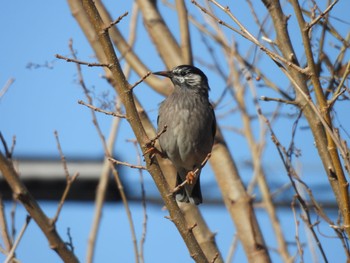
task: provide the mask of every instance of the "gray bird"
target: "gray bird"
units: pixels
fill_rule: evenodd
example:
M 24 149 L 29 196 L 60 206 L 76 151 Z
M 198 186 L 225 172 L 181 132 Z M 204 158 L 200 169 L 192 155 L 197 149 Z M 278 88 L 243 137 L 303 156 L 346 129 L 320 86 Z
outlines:
M 174 90 L 161 104 L 159 108 L 158 121 L 158 132 L 162 131 L 165 125 L 167 126 L 166 132 L 161 135 L 159 139 L 160 146 L 164 155 L 172 161 L 177 171 L 177 177 L 176 184 L 177 186 L 183 182 L 188 178 L 190 182 L 185 184 L 176 194 L 176 200 L 182 202 L 189 202 L 197 205 L 202 203 L 202 197 L 199 178 L 200 170 L 195 176 L 191 178 L 191 173 L 196 169 L 201 168 L 201 164 L 211 151 L 213 146 L 216 129 L 216 121 L 214 111 L 208 97 L 209 88 L 207 76 L 199 69 L 193 66 L 187 65 L 180 65 L 169 71 L 154 72 L 153 74 L 169 77 L 174 85 Z M 193 183 L 190 179 L 194 179 Z

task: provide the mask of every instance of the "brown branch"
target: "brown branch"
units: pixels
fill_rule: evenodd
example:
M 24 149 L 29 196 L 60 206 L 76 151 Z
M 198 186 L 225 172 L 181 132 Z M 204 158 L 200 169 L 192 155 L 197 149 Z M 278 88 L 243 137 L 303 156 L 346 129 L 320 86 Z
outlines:
M 214 238 L 211 238 L 213 235 L 209 229 L 197 207 L 193 206 L 186 211 L 182 210 L 187 220 L 193 220 L 198 223 L 199 226 L 194 234 L 200 243 L 208 258 L 212 259 L 215 254 L 220 254 Z M 95 41 L 99 38 L 87 17 L 85 12 L 82 8 L 80 2 L 68 0 L 72 13 L 83 30 L 99 61 L 106 62 L 106 57 L 99 41 Z M 137 56 L 132 52 L 132 48 L 125 45 L 125 41 L 120 34 L 116 26 L 108 30 L 116 46 L 124 45 L 124 49 L 119 49 L 128 63 L 132 64 L 133 69 L 140 75 L 145 74 L 148 70 L 143 67 L 142 63 L 140 64 Z M 151 138 L 157 135 L 153 125 L 146 112 L 138 101 L 135 95 L 134 96 L 135 104 L 143 125 L 150 139 Z M 158 162 L 167 178 L 166 179 L 171 185 L 175 184 L 173 175 L 175 172 L 174 168 L 167 159 L 158 158 L 157 162 Z M 153 87 L 157 87 L 157 91 L 167 95 L 170 90 L 166 81 L 161 81 L 151 75 L 145 82 L 150 83 Z M 108 13 L 100 0 L 95 2 L 105 21 L 110 21 L 113 19 L 108 18 Z M 107 78 L 111 85 L 117 90 L 120 85 L 111 75 L 111 72 L 105 68 Z M 223 262 L 221 255 L 220 255 L 216 262 Z M 166 182 L 161 185 L 166 186 Z
M 137 2 L 143 15 L 143 21 L 147 31 L 157 49 L 161 57 L 168 68 L 172 68 L 178 65 L 184 64 L 181 54 L 181 49 L 178 44 L 175 38 L 166 24 L 158 9 L 155 1 L 145 0 L 137 0 Z
M 114 164 L 127 166 L 128 167 L 136 169 L 147 170 L 147 167 L 140 165 L 135 165 L 125 162 L 119 161 L 113 158 L 108 158 L 108 160 Z
M 340 82 L 334 93 L 333 98 L 329 101 L 328 102 L 328 106 L 329 104 L 331 108 L 332 106 L 339 96 L 344 92 L 345 92 L 345 88 L 342 92 L 341 89 L 350 73 L 350 60 L 349 60 L 343 74 Z
M 292 3 L 298 22 L 303 41 L 307 62 L 312 84 L 315 91 L 317 102 L 317 107 L 313 102 L 309 94 L 307 79 L 297 71 L 291 68 L 288 73 L 284 68 L 280 67 L 290 80 L 294 87 L 298 104 L 308 122 L 316 142 L 318 153 L 322 161 L 324 169 L 327 175 L 332 188 L 343 216 L 345 225 L 350 231 L 349 224 L 349 199 L 346 181 L 338 158 L 337 150 L 339 150 L 344 158 L 345 163 L 349 163 L 348 156 L 342 154 L 348 152 L 343 147 L 334 134 L 324 94 L 318 78 L 318 72 L 313 59 L 313 55 L 310 41 L 305 22 L 298 2 L 293 0 Z M 263 2 L 270 13 L 276 32 L 276 38 L 278 42 L 278 46 L 284 57 L 288 58 L 293 53 L 293 59 L 298 63 L 292 45 L 287 28 L 287 19 L 283 12 L 279 1 L 275 0 L 264 0 Z M 323 126 L 320 126 L 320 121 Z
M 103 29 L 103 31 L 107 31 L 112 27 L 119 23 L 122 19 L 128 15 L 128 12 L 125 12 L 123 15 L 119 16 L 116 20 L 112 22 L 107 26 Z
M 70 190 L 71 186 L 79 175 L 79 173 L 75 173 L 71 178 L 68 168 L 67 164 L 66 159 L 63 153 L 59 139 L 58 133 L 56 130 L 54 133 L 57 145 L 57 148 L 59 152 L 64 170 L 66 178 L 66 186 L 60 201 L 55 215 L 51 221 L 52 226 L 54 226 L 58 219 L 60 213 L 65 201 L 68 194 Z
M 272 101 L 288 104 L 292 105 L 296 105 L 298 104 L 294 101 L 286 100 L 279 98 L 272 98 L 264 96 L 262 96 L 259 98 L 263 101 Z
M 327 101 L 328 107 L 331 108 L 332 108 L 335 102 L 337 101 L 340 96 L 346 92 L 346 89 L 344 89 L 334 94 L 334 96 L 330 99 L 332 100 Z
M 252 71 L 257 75 L 256 78 L 257 81 L 262 79 L 266 86 L 270 87 L 281 95 L 288 100 L 293 100 L 290 95 L 285 92 L 269 79 L 262 72 L 255 64 L 250 62 L 242 57 L 237 51 L 234 57 L 244 65 L 244 66 Z M 232 46 L 226 39 L 222 37 L 224 35 L 223 32 L 219 32 L 215 35 L 203 25 L 196 20 L 191 16 L 190 19 L 194 26 L 198 28 L 199 31 L 203 32 L 203 34 L 214 40 L 217 44 L 223 48 L 225 53 L 230 54 L 231 50 L 232 50 Z M 222 70 L 220 70 L 221 61 L 216 61 L 215 63 L 218 71 L 219 71 L 221 76 L 225 81 L 229 79 L 226 75 L 222 73 Z M 213 49 L 209 47 L 208 51 L 213 57 L 212 52 Z M 207 42 L 203 36 L 202 38 L 204 43 L 208 46 Z M 220 29 L 216 26 L 215 30 L 219 31 Z M 222 93 L 226 93 L 227 88 L 226 90 Z M 229 83 L 226 84 L 229 85 Z
M 66 178 L 67 182 L 68 181 L 70 176 L 69 173 L 68 167 L 67 164 L 66 159 L 63 153 L 59 139 L 59 136 L 57 131 L 55 129 L 54 134 L 56 141 L 57 147 L 61 160 L 64 170 Z
M 254 211 L 252 205 L 252 197 L 247 192 L 242 181 L 235 162 L 232 158 L 219 128 L 218 127 L 216 134 L 216 142 L 213 148 L 210 163 L 215 173 L 217 181 L 222 193 L 225 204 L 235 225 L 239 239 L 244 247 L 245 253 L 250 261 L 255 262 L 270 262 L 268 251 L 264 240 Z
M 257 99 L 256 89 L 253 86 L 253 81 L 248 81 L 251 91 L 253 98 L 253 102 L 256 108 L 258 114 L 261 127 L 260 139 L 261 141 L 259 143 L 255 141 L 253 129 L 251 125 L 251 121 L 247 117 L 247 110 L 244 103 L 244 107 L 241 107 L 243 112 L 242 114 L 244 119 L 244 133 L 247 139 L 250 150 L 251 151 L 254 169 L 257 178 L 256 178 L 262 197 L 265 207 L 270 219 L 272 227 L 274 231 L 278 245 L 278 250 L 284 262 L 288 262 L 292 259 L 290 254 L 288 248 L 287 242 L 283 233 L 283 230 L 278 217 L 274 201 L 271 195 L 271 191 L 267 181 L 262 162 L 262 153 L 264 149 L 265 145 L 265 141 L 267 130 L 260 117 L 260 114 L 262 114 L 262 110 L 259 103 Z M 273 116 L 275 119 L 275 115 L 279 113 L 279 107 L 277 107 Z M 244 97 L 239 100 L 244 102 Z M 241 96 L 244 96 L 242 93 Z
M 343 76 L 342 75 L 341 80 L 339 84 L 334 93 L 335 96 L 339 93 L 344 84 L 345 81 L 348 77 L 350 73 L 350 61 L 349 61 L 345 68 Z M 350 37 L 350 34 L 349 35 Z
M 4 207 L 3 200 L 1 194 L 0 195 L 0 229 L 3 242 L 4 243 L 6 252 L 10 251 L 10 250 L 12 246 L 12 242 L 10 238 L 9 231 L 6 218 L 4 211 Z
M 10 214 L 11 224 L 11 240 L 13 241 L 15 239 L 16 231 L 15 223 L 15 219 L 17 204 L 18 203 L 16 199 L 14 197 L 13 199 L 12 206 Z
M 31 220 L 31 217 L 27 215 L 26 220 L 18 236 L 13 245 L 6 258 L 5 263 L 10 263 L 13 258 L 14 254 L 16 249 L 19 244 L 20 240 L 22 239 L 23 235 L 29 224 Z
M 332 169 L 338 179 L 340 199 L 338 202 L 340 208 L 344 219 L 344 226 L 348 236 L 350 236 L 350 202 L 348 185 L 339 156 L 338 151 L 342 154 L 347 167 L 350 167 L 350 162 L 346 154 L 348 150 L 343 148 L 337 137 L 335 136 L 332 125 L 332 122 L 326 98 L 325 98 L 319 78 L 318 78 L 316 66 L 314 60 L 313 53 L 306 24 L 298 1 L 292 0 L 292 4 L 295 12 L 300 29 L 308 65 L 312 74 L 311 76 L 311 80 L 315 93 L 318 106 L 321 110 L 320 119 L 326 131 L 327 141 L 327 145 L 333 166 Z M 312 107 L 317 115 L 316 109 Z
M 147 214 L 146 201 L 146 196 L 142 169 L 139 169 L 140 182 L 141 188 L 141 194 L 143 213 L 142 231 L 141 238 L 139 243 L 139 247 L 140 253 L 139 252 L 140 261 L 142 263 L 144 263 L 144 247 L 146 239 L 147 229 L 147 224 L 148 218 Z M 132 140 L 133 145 L 137 154 L 137 160 L 139 166 L 142 162 L 141 158 L 141 154 L 139 152 L 138 144 L 136 140 Z
M 238 236 L 243 246 L 249 261 L 255 262 L 269 262 L 269 256 L 256 217 L 249 192 L 245 188 L 241 180 L 239 173 L 233 160 L 222 137 L 218 129 L 216 141 L 219 142 L 214 145 L 211 163 L 221 190 L 228 211 L 229 211 L 238 232 Z M 241 67 L 237 75 L 235 68 L 236 62 L 230 59 L 228 63 L 229 65 L 229 75 L 224 77 L 224 81 L 230 86 L 237 87 L 237 91 L 230 92 L 233 96 L 235 101 L 239 100 L 235 94 L 240 93 L 243 99 L 244 95 L 243 91 L 247 89 L 239 85 L 238 81 L 241 77 Z M 234 44 L 229 46 L 225 44 L 224 51 L 227 57 L 238 59 L 235 51 Z M 219 27 L 214 27 L 219 37 L 218 43 L 225 43 L 229 42 L 224 37 Z M 251 121 L 251 117 L 241 109 L 242 115 L 246 115 L 245 125 Z M 257 173 L 261 173 L 261 168 L 258 163 L 254 160 L 254 169 L 256 169 Z M 251 148 L 255 148 L 252 152 L 258 153 L 261 145 L 256 145 Z M 238 109 L 243 106 L 238 102 Z M 253 160 L 260 159 L 260 157 L 254 157 Z M 266 207 L 269 204 L 264 199 Z M 243 224 L 240 222 L 249 222 L 249 224 Z M 243 59 L 239 59 L 240 62 L 246 61 Z M 243 67 L 248 65 L 242 62 Z M 261 182 L 263 177 L 259 176 Z M 264 193 L 267 191 L 260 190 Z M 277 224 L 273 223 L 274 227 Z
M 261 160 L 265 145 L 266 129 L 264 124 L 259 117 L 260 131 L 260 142 L 256 141 L 252 125 L 252 120 L 246 105 L 246 88 L 239 80 L 241 72 L 241 67 L 245 68 L 245 64 L 235 48 L 232 48 L 232 57 L 237 58 L 241 65 L 234 63 L 230 64 L 230 76 L 233 80 L 232 86 L 235 90 L 233 94 L 234 99 L 237 103 L 243 124 L 243 131 L 242 133 L 246 139 L 250 150 L 254 174 L 251 185 L 250 184 L 247 188 L 248 195 L 252 193 L 253 185 L 257 184 L 260 190 L 264 206 L 269 217 L 275 234 L 278 245 L 278 251 L 280 254 L 282 259 L 287 262 L 290 261 L 291 257 L 288 251 L 287 243 L 284 237 L 283 232 L 271 194 Z M 251 74 L 248 69 L 246 72 L 246 79 L 251 91 L 252 101 L 258 114 L 262 112 L 257 96 L 256 86 L 254 87 Z M 277 107 L 275 113 L 279 112 Z
M 340 0 L 336 0 L 328 6 L 325 10 L 325 11 L 320 14 L 319 16 L 314 19 L 306 26 L 305 30 L 308 31 L 315 25 L 331 11 L 335 5 Z
M 114 122 L 115 125 L 112 126 L 113 135 L 110 136 L 110 140 L 108 146 L 104 136 L 101 130 L 96 117 L 95 111 L 91 109 L 92 120 L 95 127 L 101 140 L 105 153 L 105 159 L 101 179 L 99 183 L 99 189 L 98 193 L 96 197 L 96 210 L 92 230 L 90 234 L 87 252 L 87 262 L 92 262 L 93 258 L 95 245 L 98 228 L 100 222 L 102 207 L 104 200 L 104 195 L 106 190 L 108 179 L 109 173 L 111 170 L 116 182 L 117 186 L 123 202 L 129 222 L 129 224 L 133 241 L 136 262 L 138 262 L 138 251 L 137 247 L 135 230 L 130 210 L 123 187 L 117 171 L 109 162 L 108 160 L 111 156 L 110 151 L 111 153 L 113 146 L 116 132 L 113 130 L 117 127 L 119 122 Z M 79 63 L 76 64 L 78 74 L 79 82 L 84 92 L 86 97 L 90 104 L 92 104 L 92 99 L 87 88 L 82 74 L 81 67 Z M 76 56 L 73 47 L 73 42 L 72 39 L 69 43 L 69 47 L 72 55 L 76 60 Z M 116 118 L 115 120 L 120 120 Z
M 117 27 L 113 27 L 108 31 L 114 44 L 122 55 L 122 56 L 126 61 L 139 76 L 143 75 L 150 70 L 149 69 L 134 52 L 133 49 L 123 36 Z M 77 20 L 83 30 L 88 38 L 91 37 L 90 43 L 93 48 L 98 56 L 100 55 L 99 48 L 96 41 L 91 39 L 96 39 L 91 35 L 93 34 L 89 28 L 88 23 L 85 23 L 85 18 L 82 18 L 83 16 L 82 12 L 79 12 L 80 8 L 76 7 L 77 3 L 69 1 L 73 12 L 73 14 L 80 14 L 80 16 L 77 15 Z M 158 92 L 162 94 L 166 94 L 170 91 L 165 86 L 167 82 L 156 77 L 152 75 L 146 79 L 146 83 L 156 90 Z M 105 21 L 111 21 L 112 19 L 106 8 L 100 0 L 95 1 L 98 10 L 104 22 Z M 135 3 L 136 13 L 140 12 L 139 11 L 137 3 Z M 77 12 L 73 11 L 77 8 Z
M 105 54 L 105 58 L 113 65 L 110 68 L 113 78 L 118 84 L 116 87 L 117 92 L 120 96 L 125 108 L 128 121 L 140 145 L 145 145 L 149 140 L 147 135 L 143 127 L 138 113 L 135 104 L 132 92 L 129 88 L 129 85 L 120 67 L 120 65 L 109 38 L 108 34 L 98 34 L 98 40 L 100 43 Z M 159 167 L 156 163 L 151 164 L 149 159 L 146 157 L 146 162 L 148 169 L 154 180 L 164 200 L 173 221 L 177 227 L 185 242 L 188 247 L 191 256 L 198 262 L 208 262 L 204 254 L 193 235 L 187 229 L 185 220 L 174 199 L 166 195 L 170 192 L 169 187 Z M 91 24 L 93 25 L 95 32 L 101 32 L 101 29 L 104 25 L 98 12 L 93 2 L 89 0 L 83 0 L 83 6 L 89 18 Z M 147 150 L 143 146 L 142 151 Z
M 328 262 L 327 258 L 322 245 L 312 226 L 310 212 L 308 207 L 306 203 L 299 191 L 294 180 L 301 182 L 301 181 L 298 177 L 296 172 L 293 167 L 289 158 L 287 152 L 280 142 L 279 141 L 274 132 L 268 120 L 262 116 L 264 118 L 267 125 L 269 129 L 271 134 L 271 138 L 276 147 L 285 167 L 287 173 L 294 190 L 296 194 L 296 198 L 298 201 L 306 217 L 306 219 L 307 225 L 316 243 L 325 262 Z
M 159 132 L 157 133 L 155 137 L 146 142 L 145 146 L 147 149 L 143 155 L 150 153 L 152 153 L 152 155 L 149 157 L 153 158 L 153 153 L 152 151 L 155 150 L 156 152 L 157 153 L 162 155 L 162 153 L 154 148 L 156 142 L 160 137 L 161 135 L 167 131 L 167 125 L 164 125 L 163 129 Z
M 152 74 L 149 70 L 142 78 L 133 84 L 130 88 L 131 89 L 135 88 L 135 87 L 141 83 Z
M 189 29 L 188 18 L 188 14 L 185 2 L 184 0 L 176 0 L 176 7 L 178 16 L 179 26 L 181 47 L 182 61 L 183 64 L 193 64 L 192 52 L 191 47 L 191 41 Z
M 151 161 L 152 164 L 153 162 L 153 160 L 156 154 L 160 155 L 162 158 L 166 158 L 166 155 L 161 151 L 157 149 L 155 145 L 157 141 L 163 133 L 165 133 L 167 129 L 167 125 L 164 125 L 163 129 L 159 132 L 157 133 L 155 137 L 149 140 L 145 145 L 146 149 L 142 156 L 144 156 L 149 154 L 149 157 Z
M 108 68 L 112 65 L 101 63 L 95 63 L 87 62 L 79 60 L 72 58 L 70 58 L 57 54 L 54 56 L 59 59 L 62 59 L 68 62 L 71 62 L 76 63 L 81 65 L 85 65 L 91 67 L 106 67 Z
M 21 202 L 29 214 L 34 220 L 40 228 L 45 235 L 49 243 L 50 248 L 51 248 L 60 256 L 63 261 L 68 262 L 78 262 L 78 260 L 74 254 L 69 250 L 59 235 L 56 230 L 52 225 L 50 220 L 44 213 L 41 209 L 39 205 L 28 190 L 20 179 L 14 167 L 12 160 L 5 158 L 0 151 L 0 169 L 5 179 L 8 183 L 13 192 L 16 199 Z
M 72 185 L 79 175 L 79 174 L 77 171 L 71 178 L 70 176 L 68 177 L 66 182 L 66 186 L 63 193 L 60 201 L 55 215 L 51 221 L 51 224 L 54 225 L 57 221 L 60 213 L 65 201 L 68 194 Z
M 171 194 L 173 194 L 177 192 L 181 189 L 187 184 L 192 184 L 192 181 L 195 179 L 191 177 L 195 177 L 198 176 L 199 171 L 202 169 L 210 158 L 211 157 L 211 153 L 208 153 L 208 154 L 204 160 L 202 162 L 200 166 L 201 167 L 198 167 L 193 171 L 191 173 L 190 179 L 187 175 L 186 178 L 182 183 L 177 186 L 172 190 Z
M 110 111 L 107 111 L 100 108 L 96 107 L 81 100 L 78 100 L 78 104 L 84 105 L 85 106 L 89 108 L 94 111 L 106 114 L 107 115 L 109 115 L 120 118 L 126 118 L 126 116 L 125 115 Z
M 9 151 L 8 146 L 4 137 L 3 136 L 1 130 L 0 133 L 0 139 L 5 151 L 5 154 L 7 158 L 11 158 L 12 154 L 10 150 Z
M 299 254 L 302 261 L 304 261 L 303 259 L 304 251 L 300 241 L 299 234 L 299 219 L 298 221 L 297 216 L 295 208 L 296 205 L 295 202 L 297 198 L 294 195 L 292 202 L 291 201 L 291 206 L 293 214 L 294 220 L 294 224 L 296 229 L 295 231 L 296 233 L 295 238 Z
M 88 247 L 87 251 L 86 262 L 93 262 L 93 258 L 96 241 L 99 227 L 101 222 L 102 210 L 108 184 L 108 180 L 110 176 L 111 169 L 111 165 L 109 160 L 105 156 L 100 177 L 97 187 L 95 199 L 95 209 L 91 229 L 89 234 L 88 243 Z M 113 152 L 113 148 L 115 144 L 116 137 L 118 128 L 120 123 L 120 118 L 114 118 L 111 125 L 109 137 L 106 146 L 109 152 Z M 118 186 L 119 191 L 124 190 Z
M 215 20 L 219 24 L 224 26 L 237 33 L 243 37 L 247 39 L 256 45 L 272 59 L 276 63 L 284 63 L 285 65 L 298 71 L 301 73 L 308 75 L 308 69 L 301 68 L 296 64 L 271 51 L 263 45 L 248 31 L 230 11 L 229 7 L 224 7 L 217 2 L 212 0 L 209 1 L 212 2 L 228 15 L 239 27 L 239 29 L 234 28 L 227 23 L 218 18 L 214 15 L 210 13 L 207 9 L 202 6 L 195 0 L 190 1 L 197 6 L 201 11 L 209 16 Z

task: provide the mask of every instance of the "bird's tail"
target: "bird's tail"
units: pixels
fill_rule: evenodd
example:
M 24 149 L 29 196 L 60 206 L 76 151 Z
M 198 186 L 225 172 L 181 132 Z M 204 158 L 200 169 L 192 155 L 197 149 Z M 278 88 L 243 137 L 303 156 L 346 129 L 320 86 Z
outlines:
M 202 197 L 200 185 L 200 178 L 199 173 L 196 175 L 197 179 L 193 184 L 185 184 L 176 194 L 176 200 L 180 202 L 192 203 L 193 204 L 198 205 L 203 202 L 202 201 Z M 186 173 L 185 176 L 181 176 L 178 172 L 177 175 L 176 186 L 180 185 L 185 179 L 186 181 Z

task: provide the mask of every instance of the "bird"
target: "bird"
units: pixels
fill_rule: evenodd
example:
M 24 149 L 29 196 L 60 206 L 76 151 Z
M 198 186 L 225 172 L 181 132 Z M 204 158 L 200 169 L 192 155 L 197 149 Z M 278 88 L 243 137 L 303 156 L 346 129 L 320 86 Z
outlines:
M 203 202 L 200 184 L 200 174 L 203 162 L 212 150 L 216 129 L 216 120 L 214 110 L 209 100 L 209 91 L 210 89 L 207 76 L 198 68 L 190 65 L 180 65 L 169 71 L 165 71 L 153 72 L 153 74 L 169 78 L 174 86 L 173 92 L 160 104 L 158 114 L 158 135 L 166 127 L 166 131 L 159 136 L 159 143 L 162 154 L 172 162 L 175 167 L 177 172 L 176 185 L 177 187 L 182 184 L 187 180 L 186 184 L 179 188 L 175 197 L 177 201 L 198 205 Z

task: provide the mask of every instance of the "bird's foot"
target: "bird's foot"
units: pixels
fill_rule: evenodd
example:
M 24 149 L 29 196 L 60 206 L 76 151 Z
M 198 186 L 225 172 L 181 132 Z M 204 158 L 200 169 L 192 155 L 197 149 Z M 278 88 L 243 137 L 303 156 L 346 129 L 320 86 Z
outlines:
M 152 161 L 156 154 L 159 154 L 162 158 L 166 158 L 166 157 L 163 152 L 159 151 L 155 146 L 156 141 L 165 131 L 166 133 L 167 126 L 165 125 L 162 131 L 161 131 L 157 134 L 155 138 L 152 139 L 148 142 L 145 145 L 146 150 L 144 151 L 143 156 L 149 154 L 149 156 L 151 160 Z
M 190 183 L 190 185 L 194 183 L 197 175 L 196 171 L 189 171 L 186 176 L 186 180 L 189 185 Z

